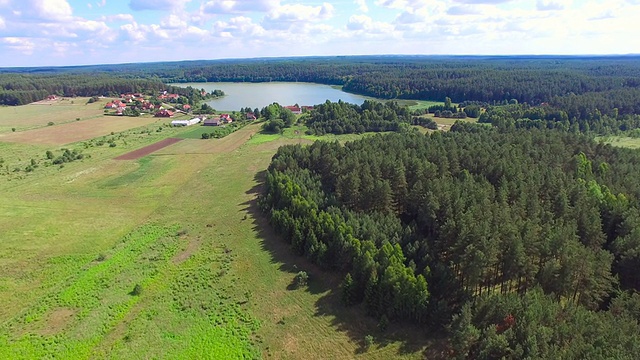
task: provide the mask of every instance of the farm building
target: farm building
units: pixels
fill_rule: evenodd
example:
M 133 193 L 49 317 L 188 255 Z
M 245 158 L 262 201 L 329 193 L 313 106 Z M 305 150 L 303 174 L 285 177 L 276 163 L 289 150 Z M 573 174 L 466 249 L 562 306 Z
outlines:
M 256 120 L 256 117 L 253 112 L 250 112 L 246 114 L 246 119 L 249 120 Z
M 201 119 L 196 117 L 196 118 L 189 120 L 175 120 L 171 122 L 171 125 L 174 126 L 189 126 L 194 125 L 201 122 Z
M 299 106 L 295 106 L 295 105 L 293 106 L 285 106 L 284 108 L 289 110 L 292 111 L 293 114 L 301 114 L 302 112 L 301 108 Z
M 213 119 L 208 119 L 203 122 L 203 126 L 219 126 L 223 124 L 223 121 L 219 118 L 211 118 Z
M 174 112 L 164 109 L 159 111 L 155 114 L 155 117 L 172 117 Z

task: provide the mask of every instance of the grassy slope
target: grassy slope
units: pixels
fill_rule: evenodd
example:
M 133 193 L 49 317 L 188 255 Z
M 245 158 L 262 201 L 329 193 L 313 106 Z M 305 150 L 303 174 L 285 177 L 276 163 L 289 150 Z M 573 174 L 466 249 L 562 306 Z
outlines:
M 359 309 L 345 309 L 339 304 L 338 295 L 331 291 L 339 279 L 320 272 L 300 258 L 291 255 L 286 244 L 271 232 L 254 205 L 261 174 L 279 144 L 310 140 L 300 132 L 266 139 L 256 133 L 258 125 L 248 126 L 221 140 L 185 140 L 139 161 L 113 161 L 112 157 L 168 136 L 179 135 L 183 128 L 141 134 L 139 129 L 116 141 L 117 148 L 93 147 L 84 151 L 93 157 L 59 167 L 40 167 L 33 173 L 0 177 L 3 201 L 0 207 L 0 228 L 7 229 L 0 244 L 0 358 L 29 358 L 53 354 L 67 358 L 107 357 L 224 358 L 241 357 L 308 358 L 311 353 L 324 358 L 362 358 L 420 357 L 424 342 L 415 330 L 406 342 L 385 340 L 365 354 L 361 346 L 366 333 L 381 338 L 372 320 L 363 316 Z M 297 270 L 303 268 L 312 274 L 310 289 L 287 290 Z M 27 157 L 41 157 L 44 148 L 2 144 L 7 153 Z M 144 285 L 141 296 L 128 295 L 136 283 Z M 392 327 L 386 335 L 390 340 L 402 335 Z

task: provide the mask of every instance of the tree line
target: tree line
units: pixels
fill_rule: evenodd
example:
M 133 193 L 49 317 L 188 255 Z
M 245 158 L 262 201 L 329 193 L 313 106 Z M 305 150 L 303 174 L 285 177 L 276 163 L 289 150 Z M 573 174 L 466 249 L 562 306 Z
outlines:
M 586 354 L 634 354 L 640 339 L 637 312 L 625 311 L 625 318 L 614 313 L 611 304 L 633 309 L 640 305 L 634 291 L 640 290 L 640 278 L 636 270 L 640 264 L 640 206 L 639 153 L 600 144 L 583 135 L 549 130 L 502 129 L 457 123 L 450 133 L 379 135 L 344 144 L 317 142 L 309 146 L 292 145 L 280 148 L 269 167 L 260 204 L 273 227 L 290 243 L 293 250 L 324 267 L 344 273 L 343 300 L 348 305 L 360 304 L 381 321 L 409 321 L 432 326 L 449 326 L 453 335 L 467 338 L 466 345 L 454 349 L 457 355 L 488 358 L 504 356 L 516 358 L 563 354 L 573 358 Z M 589 332 L 594 326 L 611 330 L 618 326 L 630 330 L 627 334 L 613 337 Z M 547 346 L 549 334 L 570 334 L 582 341 L 558 341 L 557 347 Z M 550 328 L 545 334 L 535 330 L 538 323 Z M 588 339 L 598 339 L 598 351 Z M 566 320 L 552 322 L 554 316 L 561 316 Z
M 596 108 L 607 113 L 617 108 L 620 114 L 638 113 L 638 100 L 640 96 L 640 63 L 635 56 L 605 57 L 463 57 L 432 56 L 426 57 L 392 56 L 359 56 L 355 57 L 314 57 L 298 59 L 264 59 L 197 61 L 145 64 L 99 65 L 57 68 L 0 69 L 0 79 L 11 73 L 32 77 L 70 76 L 99 77 L 103 82 L 112 77 L 134 80 L 146 79 L 168 83 L 233 81 L 240 82 L 297 81 L 343 86 L 345 91 L 386 99 L 408 99 L 440 101 L 448 96 L 456 103 L 467 101 L 496 104 L 513 100 L 534 105 L 549 103 L 566 109 L 570 118 L 584 116 Z M 43 94 L 32 94 L 36 98 Z

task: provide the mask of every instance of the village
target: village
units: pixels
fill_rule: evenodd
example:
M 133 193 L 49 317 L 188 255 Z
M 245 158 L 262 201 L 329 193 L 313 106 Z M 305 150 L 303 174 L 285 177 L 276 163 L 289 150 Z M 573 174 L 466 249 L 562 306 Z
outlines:
M 239 120 L 250 121 L 256 120 L 261 116 L 253 111 L 244 111 L 240 113 L 231 113 L 213 114 L 214 110 L 209 107 L 205 114 L 200 110 L 194 111 L 187 98 L 178 94 L 163 92 L 156 96 L 151 96 L 140 93 L 126 93 L 120 94 L 120 98 L 107 103 L 104 108 L 105 114 L 116 116 L 138 116 L 146 114 L 151 114 L 155 117 L 162 118 L 172 118 L 179 115 L 196 115 L 190 119 L 176 119 L 171 122 L 171 126 L 189 126 L 200 124 L 203 126 L 223 126 Z M 301 106 L 297 105 L 283 106 L 283 108 L 289 110 L 295 115 L 299 115 L 305 112 L 312 110 L 314 106 Z M 206 104 L 203 109 L 208 106 Z

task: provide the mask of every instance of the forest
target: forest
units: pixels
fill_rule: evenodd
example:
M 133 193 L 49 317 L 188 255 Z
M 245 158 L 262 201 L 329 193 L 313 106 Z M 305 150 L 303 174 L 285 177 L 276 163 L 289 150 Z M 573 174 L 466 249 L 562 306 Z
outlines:
M 181 95 L 196 103 L 204 98 L 200 90 L 189 87 L 183 87 L 169 86 L 157 79 L 127 78 L 119 76 L 111 76 L 104 74 L 28 74 L 15 73 L 4 74 L 0 71 L 0 105 L 7 105 L 14 106 L 27 104 L 45 99 L 49 95 L 53 95 L 70 97 L 79 96 L 87 97 L 102 96 L 118 97 L 123 93 L 143 93 L 156 96 L 159 91 L 164 90 Z
M 135 82 L 146 81 L 170 83 L 231 81 L 240 82 L 300 81 L 342 86 L 345 91 L 385 99 L 407 99 L 441 101 L 447 96 L 457 103 L 472 101 L 494 105 L 514 101 L 535 106 L 547 103 L 566 110 L 569 118 L 585 118 L 596 109 L 608 114 L 617 108 L 620 115 L 638 113 L 640 94 L 640 63 L 637 56 L 574 57 L 568 56 L 508 57 L 438 56 L 353 56 L 349 57 L 321 57 L 193 61 L 140 64 L 101 65 L 66 67 L 0 69 L 0 99 L 22 97 L 26 100 L 41 97 L 45 89 L 52 93 L 70 93 L 64 88 L 36 84 L 54 79 L 59 82 L 70 76 L 76 77 L 66 85 L 91 82 L 98 75 L 97 95 L 110 91 L 110 81 L 121 82 L 131 88 L 142 85 Z M 1 100 L 0 104 L 10 104 L 15 101 Z
M 633 358 L 640 350 L 640 296 L 640 277 L 636 270 L 640 265 L 640 178 L 640 153 L 601 144 L 584 135 L 548 129 L 504 129 L 457 122 L 449 133 L 395 133 L 370 137 L 344 144 L 317 142 L 309 146 L 291 145 L 280 148 L 269 167 L 260 205 L 273 227 L 289 242 L 294 251 L 327 269 L 344 274 L 341 290 L 345 306 L 362 306 L 383 325 L 389 322 L 413 322 L 430 329 L 447 328 L 452 351 L 456 358 Z

